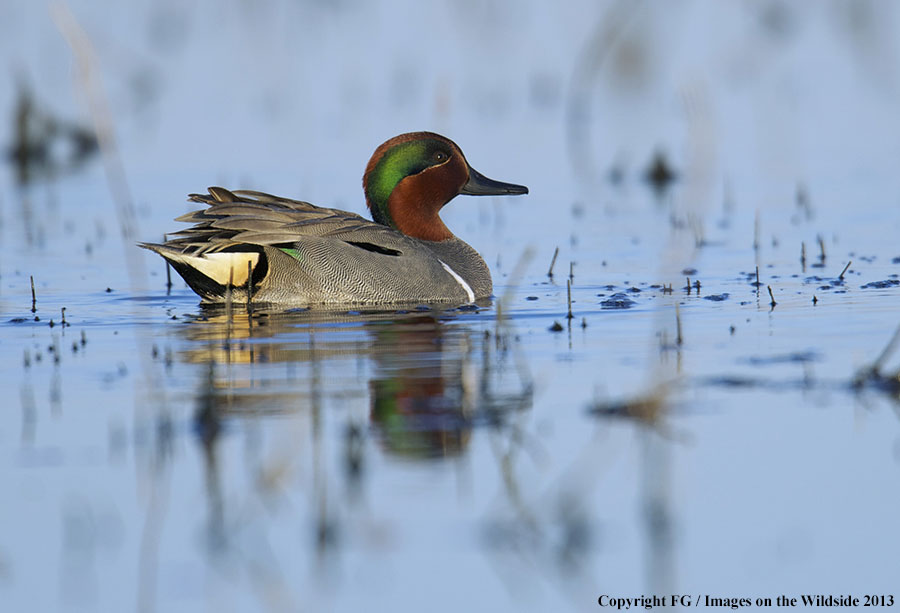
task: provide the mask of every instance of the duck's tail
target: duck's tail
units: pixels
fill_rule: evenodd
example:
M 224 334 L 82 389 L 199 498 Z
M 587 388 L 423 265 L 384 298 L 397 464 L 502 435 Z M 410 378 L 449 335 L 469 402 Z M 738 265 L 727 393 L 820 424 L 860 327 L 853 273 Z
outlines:
M 205 300 L 216 302 L 224 300 L 229 284 L 235 293 L 245 294 L 249 278 L 252 293 L 266 274 L 266 259 L 260 251 L 223 251 L 198 255 L 184 252 L 181 248 L 166 244 L 150 243 L 137 243 L 140 247 L 148 249 L 162 256 L 179 274 L 192 289 Z

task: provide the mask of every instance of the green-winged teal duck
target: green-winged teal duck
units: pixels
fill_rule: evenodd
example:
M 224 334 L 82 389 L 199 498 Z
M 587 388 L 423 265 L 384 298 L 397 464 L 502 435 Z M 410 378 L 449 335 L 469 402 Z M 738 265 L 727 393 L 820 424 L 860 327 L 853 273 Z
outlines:
M 471 168 L 459 147 L 447 138 L 427 131 L 398 135 L 377 148 L 368 163 L 362 182 L 372 222 L 356 214 L 253 191 L 209 188 L 208 194 L 191 194 L 188 199 L 210 206 L 175 219 L 195 224 L 161 244 L 140 243 L 165 258 L 205 302 L 224 302 L 230 285 L 234 302 L 246 302 L 249 287 L 251 301 L 295 306 L 427 302 L 469 303 L 492 296 L 492 282 L 488 267 L 477 251 L 454 235 L 439 218 L 440 209 L 458 194 L 475 195 L 528 194 L 528 187 L 491 180 Z

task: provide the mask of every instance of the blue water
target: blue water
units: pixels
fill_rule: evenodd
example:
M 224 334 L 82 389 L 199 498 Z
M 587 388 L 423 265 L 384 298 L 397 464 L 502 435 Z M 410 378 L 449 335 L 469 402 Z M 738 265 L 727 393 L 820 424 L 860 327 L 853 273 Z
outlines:
M 598 596 L 696 594 L 749 599 L 806 593 L 888 594 L 896 584 L 900 398 L 889 377 L 900 368 L 900 354 L 887 355 L 880 379 L 855 389 L 852 378 L 876 359 L 900 322 L 900 272 L 896 31 L 900 17 L 892 6 L 870 3 L 569 3 L 562 7 L 536 3 L 284 2 L 71 3 L 68 9 L 89 37 L 95 80 L 89 87 L 54 19 L 72 36 L 66 9 L 39 2 L 0 6 L 0 53 L 10 67 L 0 105 L 0 143 L 14 141 L 13 110 L 24 82 L 42 114 L 91 127 L 90 91 L 99 96 L 117 145 L 73 168 L 42 169 L 25 185 L 7 163 L 0 178 L 0 377 L 7 396 L 0 422 L 0 601 L 7 610 L 595 610 Z M 176 274 L 169 292 L 163 262 L 133 242 L 160 239 L 190 207 L 184 197 L 209 185 L 258 189 L 362 213 L 361 171 L 375 146 L 395 133 L 431 129 L 455 139 L 473 166 L 492 178 L 526 184 L 532 193 L 524 198 L 459 198 L 441 213 L 448 227 L 483 253 L 495 276 L 495 301 L 477 310 L 256 312 L 204 310 Z M 657 195 L 642 177 L 655 151 L 662 151 L 678 179 Z M 635 302 L 627 310 L 602 307 L 616 293 Z M 573 319 L 566 318 L 570 263 Z

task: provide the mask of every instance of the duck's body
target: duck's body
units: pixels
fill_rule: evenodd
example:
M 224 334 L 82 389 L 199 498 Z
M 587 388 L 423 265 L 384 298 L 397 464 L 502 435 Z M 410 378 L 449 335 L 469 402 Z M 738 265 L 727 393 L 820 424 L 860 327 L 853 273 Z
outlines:
M 162 245 L 145 245 L 163 256 L 206 302 L 224 301 L 230 276 L 234 300 L 245 302 L 249 261 L 253 301 L 296 305 L 450 301 L 462 304 L 492 295 L 491 275 L 481 256 L 471 247 L 456 237 L 441 241 L 418 240 L 355 214 L 255 192 L 210 188 L 208 195 L 190 195 L 190 200 L 209 204 L 209 208 L 187 214 L 177 220 L 196 224 Z M 445 266 L 459 275 L 470 291 L 447 270 Z
M 163 256 L 205 302 L 223 302 L 229 292 L 235 302 L 246 302 L 248 287 L 251 301 L 295 306 L 430 302 L 470 303 L 492 295 L 491 272 L 477 251 L 451 233 L 437 216 L 440 208 L 459 193 L 476 195 L 528 193 L 525 187 L 488 180 L 469 167 L 458 147 L 446 138 L 430 133 L 413 133 L 395 137 L 378 148 L 369 163 L 363 182 L 373 222 L 355 214 L 261 193 L 210 188 L 208 194 L 190 196 L 190 200 L 210 205 L 176 219 L 196 224 L 162 244 L 141 244 Z

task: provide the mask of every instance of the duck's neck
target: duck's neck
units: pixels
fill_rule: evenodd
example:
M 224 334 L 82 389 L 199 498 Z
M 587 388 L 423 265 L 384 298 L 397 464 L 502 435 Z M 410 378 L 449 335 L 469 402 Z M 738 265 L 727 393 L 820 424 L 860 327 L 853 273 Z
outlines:
M 416 177 L 409 177 L 397 184 L 387 201 L 386 207 L 391 226 L 407 236 L 428 241 L 443 241 L 454 237 L 453 233 L 448 229 L 439 216 L 440 210 L 450 198 L 444 193 L 439 184 L 430 184 L 423 180 L 415 181 Z

